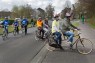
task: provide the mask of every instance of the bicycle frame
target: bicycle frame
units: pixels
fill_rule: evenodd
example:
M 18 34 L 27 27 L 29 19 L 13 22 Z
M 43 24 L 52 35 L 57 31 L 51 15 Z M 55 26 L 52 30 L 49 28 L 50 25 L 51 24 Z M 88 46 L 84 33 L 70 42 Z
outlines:
M 82 42 L 80 38 L 81 38 L 80 35 L 80 34 L 77 35 L 73 37 L 79 36 L 78 37 L 73 43 L 72 46 L 74 46 L 78 41 L 79 40 Z
M 8 29 L 8 27 L 6 26 L 4 26 L 4 30 L 2 31 L 7 31 Z
M 13 30 L 14 37 L 16 34 L 17 32 L 18 34 L 17 27 L 19 26 L 14 26 L 14 32 Z
M 24 33 L 25 29 L 25 25 L 22 25 L 22 33 Z
M 4 26 L 2 38 L 3 38 L 4 41 L 5 39 L 6 37 L 7 39 L 8 31 L 8 27 L 6 26 Z

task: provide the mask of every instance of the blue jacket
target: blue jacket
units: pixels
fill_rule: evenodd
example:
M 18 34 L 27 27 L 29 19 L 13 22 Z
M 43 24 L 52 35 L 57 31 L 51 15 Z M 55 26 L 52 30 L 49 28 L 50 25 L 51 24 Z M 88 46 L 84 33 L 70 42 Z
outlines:
M 19 25 L 18 21 L 14 21 L 13 25 L 15 26 L 19 26 Z
M 22 25 L 28 25 L 28 20 L 27 19 L 23 19 L 21 22 Z
M 7 26 L 9 25 L 9 20 L 4 20 L 2 24 L 2 25 Z

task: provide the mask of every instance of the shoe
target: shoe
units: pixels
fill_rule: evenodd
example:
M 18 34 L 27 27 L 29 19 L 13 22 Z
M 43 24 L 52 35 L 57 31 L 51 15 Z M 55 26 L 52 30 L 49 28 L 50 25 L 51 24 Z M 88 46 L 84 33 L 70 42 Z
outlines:
M 73 49 L 73 45 L 71 43 L 70 45 L 70 49 Z
M 63 50 L 64 51 L 63 47 L 60 45 L 59 46 L 60 50 Z

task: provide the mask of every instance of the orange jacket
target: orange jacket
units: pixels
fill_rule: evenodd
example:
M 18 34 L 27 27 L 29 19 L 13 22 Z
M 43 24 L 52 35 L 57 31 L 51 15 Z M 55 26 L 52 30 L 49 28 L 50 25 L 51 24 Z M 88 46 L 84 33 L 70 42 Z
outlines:
M 42 27 L 43 25 L 43 21 L 41 20 L 42 21 L 37 20 L 37 27 Z

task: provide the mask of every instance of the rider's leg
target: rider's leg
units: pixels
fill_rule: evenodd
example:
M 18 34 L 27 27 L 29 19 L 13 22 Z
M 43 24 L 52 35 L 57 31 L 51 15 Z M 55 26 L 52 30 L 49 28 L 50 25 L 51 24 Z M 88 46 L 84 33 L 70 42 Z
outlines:
M 62 47 L 61 43 L 62 44 L 61 32 L 60 34 L 58 31 L 59 42 L 58 40 L 58 45 L 61 50 L 64 50 Z
M 68 37 L 69 35 L 68 42 L 69 40 L 72 44 L 73 41 L 74 33 L 70 31 L 65 32 L 65 33 Z
M 61 34 L 60 32 L 56 32 L 54 33 L 56 36 L 56 40 L 55 38 L 56 43 L 60 49 L 63 49 L 61 45 L 62 42 L 60 41 L 62 41 Z
M 55 41 L 58 46 L 59 37 L 58 36 L 58 32 L 55 32 L 54 35 L 56 36 L 54 40 L 55 40 Z
M 27 34 L 27 24 L 25 27 L 25 34 Z
M 44 28 L 44 35 L 47 35 L 48 33 L 48 29 L 46 28 Z
M 43 29 L 41 30 L 42 34 L 42 40 L 44 36 L 44 30 Z
M 19 28 L 17 26 L 17 32 L 19 35 Z
M 69 36 L 68 41 L 71 42 L 70 47 L 70 49 L 72 49 L 73 45 L 72 46 L 73 42 L 74 33 L 70 31 L 68 31 L 67 30 L 66 35 Z
M 5 29 L 7 32 L 8 35 L 8 27 L 5 27 Z

